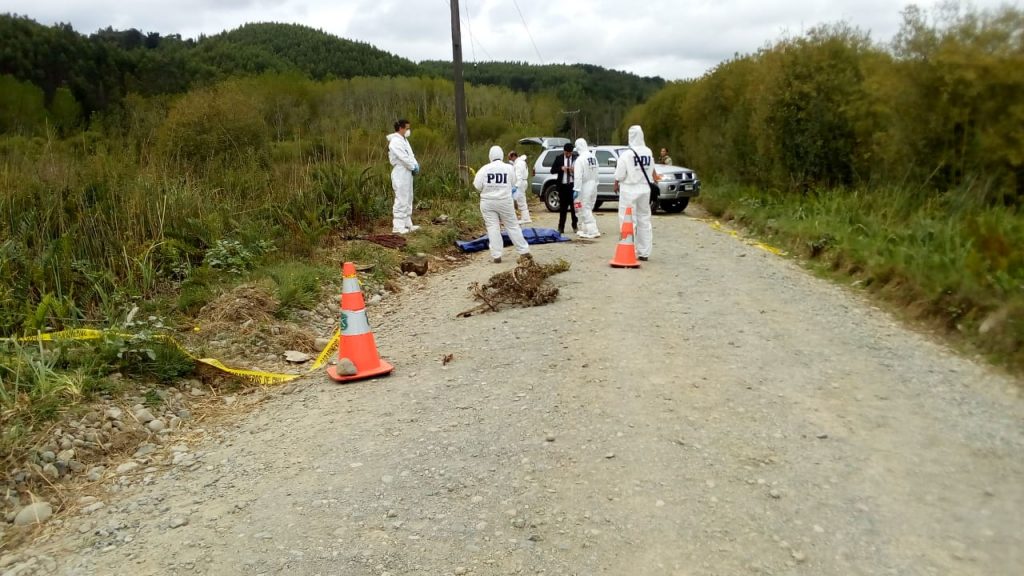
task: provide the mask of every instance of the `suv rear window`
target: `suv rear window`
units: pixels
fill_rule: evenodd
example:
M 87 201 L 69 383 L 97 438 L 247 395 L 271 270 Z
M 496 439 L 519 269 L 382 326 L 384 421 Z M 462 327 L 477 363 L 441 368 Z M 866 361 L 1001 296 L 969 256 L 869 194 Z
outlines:
M 562 153 L 562 150 L 549 150 L 545 152 L 541 164 L 544 167 L 549 168 L 552 166 L 554 159 L 557 155 Z

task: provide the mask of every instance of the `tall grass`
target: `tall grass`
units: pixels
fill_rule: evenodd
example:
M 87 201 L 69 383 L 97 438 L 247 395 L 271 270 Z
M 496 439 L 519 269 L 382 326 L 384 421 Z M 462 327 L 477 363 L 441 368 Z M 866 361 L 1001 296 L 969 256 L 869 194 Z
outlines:
M 150 298 L 163 282 L 183 279 L 203 264 L 208 251 L 226 238 L 250 249 L 267 242 L 291 257 L 308 258 L 331 236 L 369 227 L 390 217 L 392 196 L 388 166 L 343 165 L 329 156 L 299 154 L 269 166 L 248 160 L 237 166 L 198 176 L 178 173 L 166 165 L 137 166 L 129 150 L 116 148 L 92 152 L 82 150 L 75 142 L 48 142 L 37 157 L 31 147 L 8 150 L 0 165 L 0 216 L 9 235 L 0 243 L 0 335 L 62 327 L 119 314 L 129 300 Z M 417 208 L 430 214 L 458 212 L 470 198 L 446 158 L 424 158 L 425 176 L 416 183 Z
M 50 422 L 65 413 L 77 411 L 81 401 L 90 399 L 100 393 L 118 391 L 119 380 L 108 378 L 110 374 L 139 378 L 163 384 L 170 383 L 194 370 L 194 362 L 178 348 L 153 338 L 151 333 L 143 333 L 131 338 L 111 337 L 89 343 L 59 342 L 54 345 L 0 341 L 0 473 L 6 472 L 5 466 L 16 461 Z
M 384 190 L 375 190 L 372 183 L 357 188 L 357 177 L 340 174 L 326 191 L 317 175 L 338 169 L 315 162 L 295 166 L 287 184 L 275 182 L 263 167 L 252 165 L 203 180 L 181 177 L 170 171 L 151 167 L 134 167 L 126 156 L 86 155 L 66 144 L 56 143 L 40 160 L 25 154 L 8 156 L 2 168 L 4 191 L 0 196 L 0 211 L 11 234 L 0 245 L 0 292 L 4 297 L 0 333 L 61 327 L 88 317 L 110 316 L 128 299 L 150 297 L 161 280 L 187 275 L 189 269 L 201 265 L 206 250 L 221 239 L 232 238 L 254 245 L 262 239 L 300 255 L 318 244 L 332 227 L 331 215 L 356 205 L 368 221 L 381 211 L 365 200 L 364 194 L 386 195 Z M 63 305 L 62 316 L 34 311 L 47 295 Z
M 992 207 L 963 194 L 932 195 L 898 188 L 821 191 L 801 196 L 771 192 L 738 185 L 708 186 L 702 202 L 716 216 L 734 219 L 776 242 L 817 262 L 824 271 L 853 277 L 870 290 L 906 308 L 914 316 L 937 323 L 941 328 L 1014 370 L 1024 370 L 1024 249 L 1024 218 L 1015 207 Z
M 51 134 L 0 137 L 0 336 L 61 328 L 82 323 L 105 323 L 139 302 L 148 302 L 163 292 L 181 290 L 177 310 L 191 313 L 208 295 L 204 290 L 208 278 L 189 282 L 206 268 L 229 274 L 252 267 L 247 257 L 274 251 L 278 259 L 309 259 L 339 238 L 350 238 L 389 219 L 393 198 L 384 137 L 394 116 L 417 117 L 403 111 L 419 109 L 422 119 L 414 143 L 423 172 L 416 182 L 417 217 L 450 214 L 453 227 L 476 225 L 473 197 L 459 179 L 454 151 L 446 144 L 449 126 L 440 108 L 421 109 L 417 106 L 438 87 L 436 81 L 374 79 L 319 84 L 295 79 L 284 82 L 273 76 L 231 81 L 173 98 L 126 98 L 124 107 L 94 121 L 86 132 L 62 140 Z M 491 113 L 520 119 L 531 104 L 526 96 L 494 90 L 479 94 L 496 102 Z M 278 97 L 296 82 L 305 83 L 286 110 Z M 230 264 L 206 262 L 212 251 L 227 258 Z M 449 231 L 427 248 L 451 241 L 455 233 Z M 510 133 L 524 128 L 513 122 L 508 127 Z

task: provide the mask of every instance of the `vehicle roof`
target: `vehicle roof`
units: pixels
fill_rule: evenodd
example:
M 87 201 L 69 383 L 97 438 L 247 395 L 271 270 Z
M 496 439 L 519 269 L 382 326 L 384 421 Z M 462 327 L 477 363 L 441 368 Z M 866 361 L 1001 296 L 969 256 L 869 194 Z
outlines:
M 592 151 L 595 150 L 621 150 L 628 149 L 628 146 L 622 145 L 588 145 L 588 149 Z M 561 151 L 563 145 L 559 145 L 561 146 L 549 148 L 543 151 L 543 153 L 549 153 L 553 151 Z
M 615 151 L 629 150 L 629 145 L 596 145 L 587 147 L 592 151 L 598 150 Z M 656 162 L 656 166 L 663 166 L 662 172 L 667 173 L 675 171 L 692 171 L 691 169 L 678 165 L 671 165 L 661 164 Z M 561 153 L 562 149 L 550 148 L 541 152 L 537 155 L 536 162 L 541 163 L 546 155 L 553 153 Z
M 518 144 L 529 144 L 538 145 L 548 149 L 563 147 L 565 144 L 570 143 L 569 139 L 561 137 L 529 137 L 518 140 Z

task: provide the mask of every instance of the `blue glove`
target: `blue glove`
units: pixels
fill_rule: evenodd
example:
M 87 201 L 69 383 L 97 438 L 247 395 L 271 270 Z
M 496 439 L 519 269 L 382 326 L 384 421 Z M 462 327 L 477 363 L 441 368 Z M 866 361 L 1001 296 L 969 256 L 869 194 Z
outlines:
M 513 186 L 512 189 L 512 195 L 515 196 L 518 190 L 516 186 Z
M 415 176 L 419 174 L 420 170 L 420 168 L 418 164 L 416 164 L 413 169 L 411 173 Z
M 573 199 L 576 200 L 577 200 L 579 196 L 579 192 L 578 190 L 574 190 L 573 193 Z

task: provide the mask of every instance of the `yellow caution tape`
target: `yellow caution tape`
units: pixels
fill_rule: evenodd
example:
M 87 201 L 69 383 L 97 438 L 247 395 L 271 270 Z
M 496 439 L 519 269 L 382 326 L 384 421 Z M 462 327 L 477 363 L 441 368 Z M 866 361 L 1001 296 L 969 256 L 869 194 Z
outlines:
M 327 363 L 333 350 L 337 347 L 341 332 L 336 331 L 329 342 L 317 357 L 311 368 L 305 374 L 284 374 L 234 368 L 227 366 L 217 359 L 196 357 L 171 336 L 160 334 L 152 336 L 152 339 L 163 342 L 176 348 L 193 360 L 221 371 L 247 380 L 260 385 L 266 385 L 282 383 L 298 379 L 320 369 Z M 46 342 L 70 340 L 74 341 L 97 340 L 106 337 L 132 338 L 138 335 L 115 331 L 104 331 L 92 329 L 70 329 L 27 337 L 0 339 L 0 340 L 26 342 Z
M 749 245 L 775 255 L 782 256 L 786 254 L 785 251 L 773 246 L 768 245 L 758 241 L 749 240 L 741 237 L 735 230 L 725 228 L 718 220 L 697 219 L 701 221 L 708 222 L 711 228 L 718 231 L 726 233 L 735 238 Z

